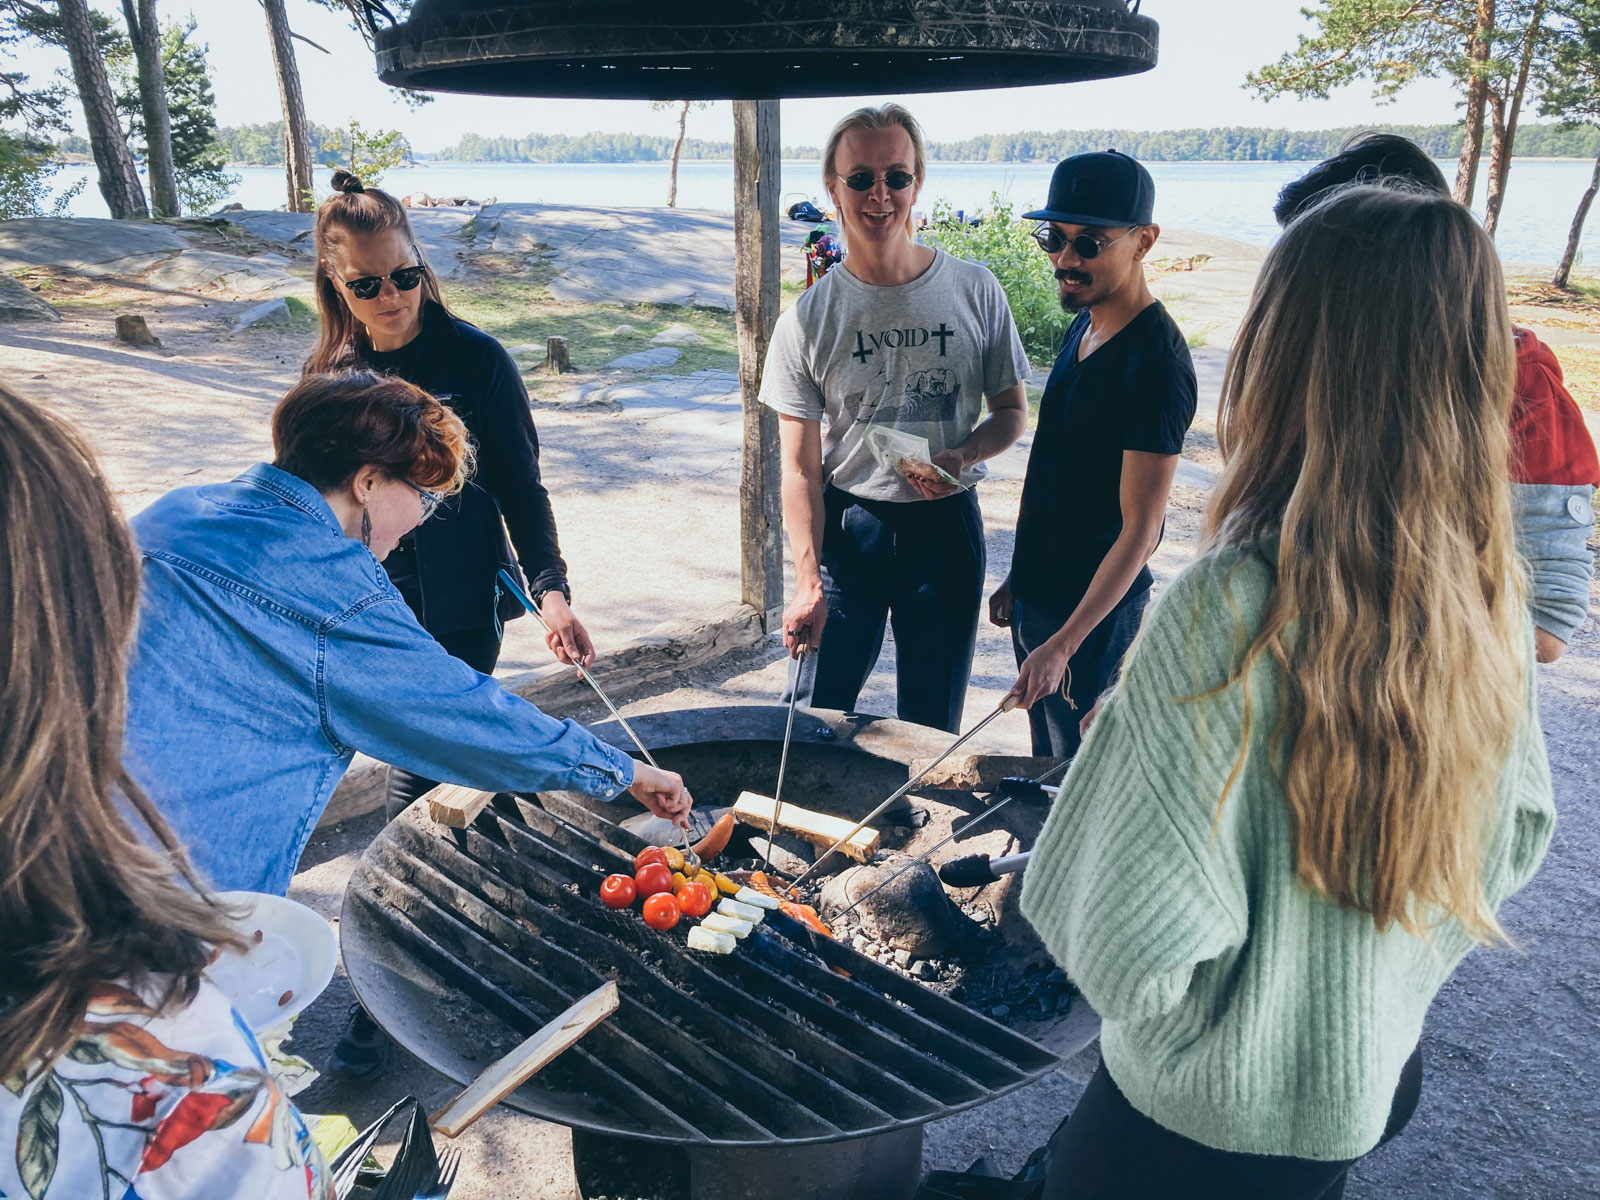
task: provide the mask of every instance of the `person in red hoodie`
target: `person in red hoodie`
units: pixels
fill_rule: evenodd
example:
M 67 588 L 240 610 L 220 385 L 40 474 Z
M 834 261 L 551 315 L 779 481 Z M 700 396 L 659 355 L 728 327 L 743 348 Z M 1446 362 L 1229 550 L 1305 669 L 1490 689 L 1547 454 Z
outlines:
M 1559 658 L 1587 616 L 1593 560 L 1587 543 L 1594 527 L 1593 492 L 1600 484 L 1600 457 L 1578 406 L 1564 384 L 1561 367 L 1553 351 L 1530 330 L 1515 328 L 1517 370 L 1511 419 L 1512 460 L 1510 469 L 1517 544 L 1532 581 L 1529 600 L 1535 630 L 1538 660 L 1546 664 Z M 1394 134 L 1362 133 L 1347 141 L 1341 151 L 1282 189 L 1273 210 L 1279 225 L 1285 227 L 1329 190 L 1355 182 L 1405 178 L 1423 189 L 1452 194 L 1440 169 L 1414 142 Z

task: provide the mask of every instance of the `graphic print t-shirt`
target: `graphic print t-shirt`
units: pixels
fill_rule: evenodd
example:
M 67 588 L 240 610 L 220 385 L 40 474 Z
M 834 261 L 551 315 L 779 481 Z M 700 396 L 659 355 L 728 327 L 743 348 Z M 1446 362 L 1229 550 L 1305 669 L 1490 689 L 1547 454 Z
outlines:
M 932 265 L 919 278 L 897 287 L 867 285 L 843 268 L 832 270 L 777 321 L 765 366 L 760 398 L 769 408 L 793 417 L 823 420 L 823 478 L 838 488 L 865 499 L 910 502 L 922 498 L 898 472 L 878 464 L 864 438 L 874 425 L 926 437 L 932 453 L 958 446 L 985 416 L 985 400 L 1028 378 L 1029 366 L 1002 288 L 987 267 L 938 252 Z M 964 471 L 961 482 L 971 486 L 987 472 L 981 463 Z

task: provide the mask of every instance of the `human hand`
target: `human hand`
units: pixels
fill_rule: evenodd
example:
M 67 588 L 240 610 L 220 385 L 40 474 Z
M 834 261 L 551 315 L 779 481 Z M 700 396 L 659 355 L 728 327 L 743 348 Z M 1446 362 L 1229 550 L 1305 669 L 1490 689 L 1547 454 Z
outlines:
M 588 666 L 595 661 L 595 652 L 589 634 L 568 605 L 564 595 L 558 590 L 546 592 L 540 604 L 540 612 L 549 629 L 545 638 L 547 645 L 560 661 L 566 664 Z
M 1093 723 L 1099 714 L 1104 702 L 1103 698 L 1096 702 L 1080 721 L 1079 726 L 1080 738 L 1086 737 Z
M 989 611 L 991 623 L 1002 628 L 1010 627 L 1013 621 L 1014 603 L 1009 576 L 989 599 Z
M 1563 655 L 1567 648 L 1567 644 L 1559 638 L 1543 629 L 1535 626 L 1536 652 L 1536 661 L 1541 664 L 1547 664 L 1555 662 Z
M 1060 689 L 1067 670 L 1069 661 L 1077 647 L 1051 638 L 1028 655 L 1020 668 L 1018 677 L 1010 692 L 1019 698 L 1019 707 L 1030 708 L 1041 699 Z
M 907 459 L 901 459 L 900 472 L 923 499 L 937 499 L 954 494 L 961 489 L 957 485 L 946 482 L 937 473 Z M 959 451 L 951 449 L 938 452 L 931 457 L 932 464 L 957 480 L 965 466 L 965 459 Z
M 665 818 L 686 829 L 689 823 L 688 815 L 694 803 L 679 774 L 654 767 L 646 763 L 636 761 L 633 781 L 627 790 L 655 815 Z
M 828 615 L 827 603 L 819 582 L 814 588 L 803 588 L 783 611 L 783 632 L 785 648 L 792 658 L 799 658 L 799 645 L 804 641 L 810 651 L 815 651 L 820 645 L 822 630 Z

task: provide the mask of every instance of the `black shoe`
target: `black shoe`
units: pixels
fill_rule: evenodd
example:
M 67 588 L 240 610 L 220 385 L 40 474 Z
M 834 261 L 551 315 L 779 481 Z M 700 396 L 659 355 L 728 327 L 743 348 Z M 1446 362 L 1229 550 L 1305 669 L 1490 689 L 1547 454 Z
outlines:
M 333 1070 L 350 1077 L 360 1079 L 372 1078 L 380 1074 L 388 1064 L 390 1044 L 389 1038 L 372 1020 L 358 1002 L 352 1005 L 342 1034 L 333 1051 Z

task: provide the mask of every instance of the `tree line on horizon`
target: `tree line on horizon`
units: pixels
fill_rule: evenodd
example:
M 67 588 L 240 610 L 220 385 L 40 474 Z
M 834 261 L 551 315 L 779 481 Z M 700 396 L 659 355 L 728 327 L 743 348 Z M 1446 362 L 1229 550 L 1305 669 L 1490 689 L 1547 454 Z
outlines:
M 1350 134 L 1371 128 L 1399 134 L 1416 142 L 1438 160 L 1458 159 L 1466 133 L 1460 124 L 1356 126 L 1305 131 L 1243 126 L 1147 131 L 1100 129 L 985 134 L 957 141 L 929 142 L 928 153 L 932 161 L 1017 163 L 1054 162 L 1077 153 L 1114 147 L 1143 161 L 1317 161 L 1334 154 Z M 519 137 L 466 134 L 454 145 L 426 153 L 407 150 L 411 161 L 466 163 L 626 163 L 670 161 L 675 139 L 669 136 L 598 132 L 583 134 L 530 134 Z M 1600 152 L 1600 127 L 1549 123 L 1522 126 L 1516 144 L 1517 157 L 1594 159 Z M 283 163 L 281 121 L 219 128 L 215 139 L 228 164 L 272 167 Z M 733 151 L 732 142 L 689 138 L 682 143 L 681 158 L 686 161 L 730 161 Z M 816 160 L 821 152 L 816 146 L 789 146 L 782 151 L 787 159 Z M 88 139 L 67 136 L 56 143 L 64 153 L 88 154 Z M 314 123 L 309 124 L 314 146 L 326 146 L 338 132 Z M 329 166 L 340 162 L 336 152 L 326 149 L 313 157 Z

